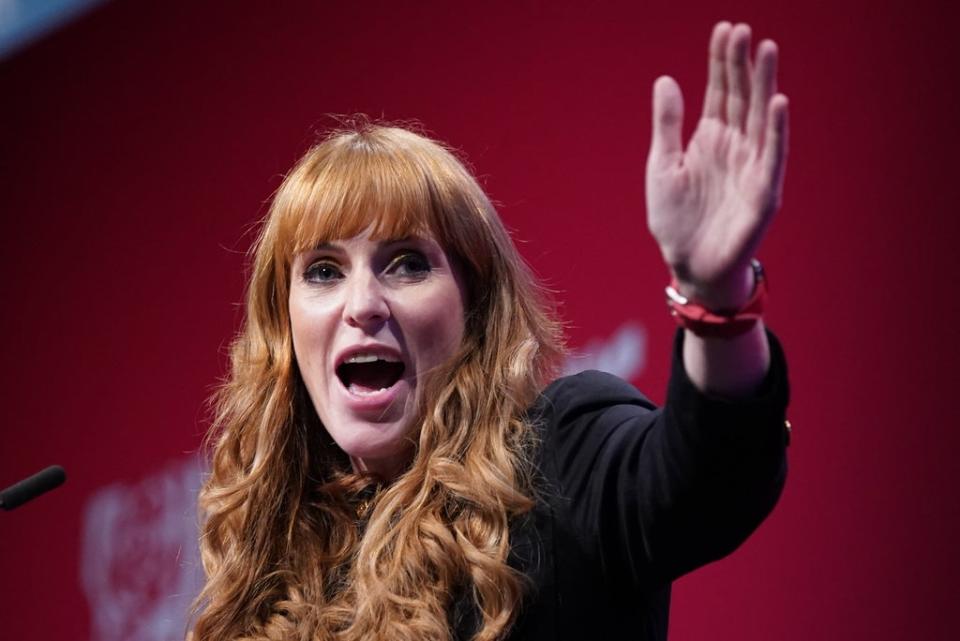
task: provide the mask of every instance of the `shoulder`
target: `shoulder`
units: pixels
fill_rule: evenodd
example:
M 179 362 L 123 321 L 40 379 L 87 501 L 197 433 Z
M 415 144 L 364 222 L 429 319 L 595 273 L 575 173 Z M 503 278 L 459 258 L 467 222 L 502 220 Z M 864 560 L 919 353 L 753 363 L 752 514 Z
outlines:
M 654 404 L 630 383 L 612 374 L 595 370 L 588 370 L 576 374 L 559 378 L 546 387 L 534 406 L 532 414 L 550 424 L 567 424 L 585 416 L 596 415 L 614 407 L 632 408 L 643 413 L 656 409 Z
M 618 468 L 617 460 L 627 452 L 637 452 L 660 413 L 651 401 L 627 381 L 606 372 L 589 370 L 573 375 L 559 378 L 545 388 L 529 416 L 540 437 L 540 459 L 549 475 L 554 478 L 561 494 L 576 501 L 590 493 L 587 488 L 596 482 L 602 485 L 607 471 Z

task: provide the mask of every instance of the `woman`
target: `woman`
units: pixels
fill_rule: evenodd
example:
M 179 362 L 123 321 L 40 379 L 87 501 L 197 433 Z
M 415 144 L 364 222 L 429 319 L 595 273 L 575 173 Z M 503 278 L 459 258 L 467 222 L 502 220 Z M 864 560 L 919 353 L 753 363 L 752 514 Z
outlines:
M 779 202 L 786 148 L 786 99 L 775 92 L 776 46 L 761 42 L 751 72 L 749 27 L 719 23 L 712 34 L 710 72 L 703 117 L 686 152 L 681 145 L 682 98 L 674 80 L 663 76 L 654 85 L 654 132 L 647 173 L 648 223 L 674 276 L 671 306 L 681 324 L 667 404 L 661 411 L 621 380 L 596 372 L 551 381 L 562 349 L 558 329 L 489 201 L 465 168 L 439 144 L 402 129 L 374 126 L 333 134 L 303 157 L 279 188 L 255 251 L 245 326 L 232 351 L 232 372 L 219 396 L 213 469 L 201 499 L 206 512 L 202 549 L 207 578 L 193 639 L 494 639 L 665 638 L 670 580 L 735 548 L 773 508 L 784 478 L 785 366 L 779 349 L 758 318 L 764 283 L 750 261 Z

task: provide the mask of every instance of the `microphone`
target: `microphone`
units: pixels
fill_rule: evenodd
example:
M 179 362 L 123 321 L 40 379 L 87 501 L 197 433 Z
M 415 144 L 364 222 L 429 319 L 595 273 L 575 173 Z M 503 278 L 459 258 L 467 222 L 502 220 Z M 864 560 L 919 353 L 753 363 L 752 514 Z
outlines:
M 58 465 L 53 465 L 7 488 L 0 493 L 0 506 L 5 510 L 11 510 L 64 483 L 67 478 L 64 469 Z

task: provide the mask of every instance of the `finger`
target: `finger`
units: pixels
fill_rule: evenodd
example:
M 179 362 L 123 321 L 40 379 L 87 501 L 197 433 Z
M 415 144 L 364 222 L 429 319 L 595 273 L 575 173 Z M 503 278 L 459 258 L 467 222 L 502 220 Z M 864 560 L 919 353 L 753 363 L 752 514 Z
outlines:
M 678 163 L 683 153 L 682 142 L 683 100 L 681 91 L 675 80 L 668 76 L 661 76 L 655 82 L 653 88 L 653 132 L 650 155 L 651 161 L 661 166 Z
M 709 48 L 708 81 L 704 101 L 703 118 L 724 118 L 726 95 L 725 64 L 727 45 L 732 25 L 728 22 L 719 22 L 712 31 Z
M 727 83 L 726 106 L 726 121 L 730 125 L 743 130 L 750 89 L 749 53 L 751 33 L 749 25 L 741 23 L 733 27 L 728 42 L 726 58 L 726 75 Z
M 789 139 L 788 106 L 788 98 L 782 94 L 776 94 L 770 101 L 767 111 L 767 122 L 762 163 L 769 185 L 769 203 L 774 209 L 779 206 L 782 193 Z
M 758 45 L 750 99 L 750 106 L 746 124 L 746 132 L 749 139 L 758 149 L 762 148 L 768 108 L 770 100 L 776 92 L 776 81 L 778 58 L 778 47 L 772 40 L 765 40 Z

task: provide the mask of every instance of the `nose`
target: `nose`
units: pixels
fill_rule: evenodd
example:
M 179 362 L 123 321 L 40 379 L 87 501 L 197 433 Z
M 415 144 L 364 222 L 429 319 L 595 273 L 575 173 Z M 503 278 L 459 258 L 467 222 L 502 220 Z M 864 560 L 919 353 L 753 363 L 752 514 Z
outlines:
M 365 329 L 373 325 L 385 322 L 390 317 L 390 310 L 385 297 L 382 285 L 373 273 L 354 273 L 348 281 L 343 309 L 343 319 L 348 325 Z

